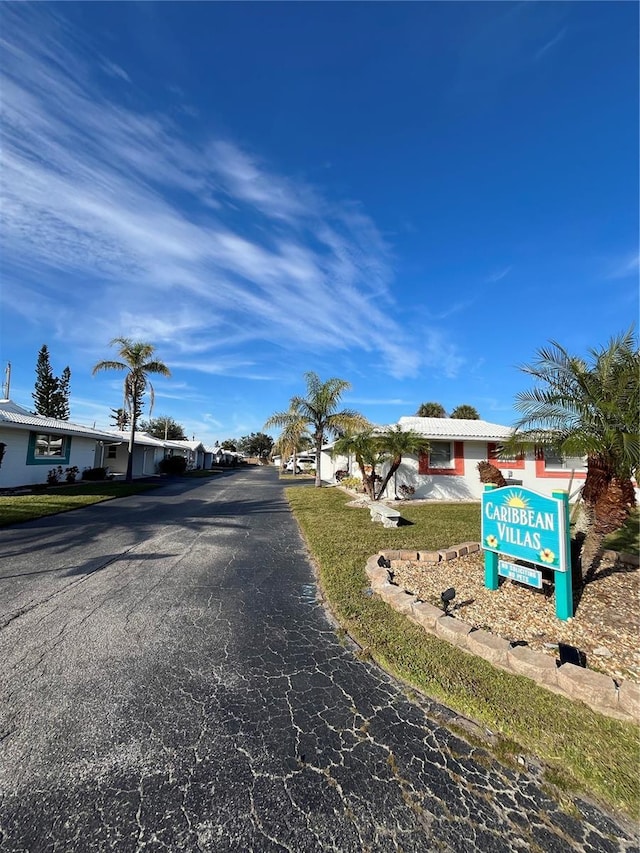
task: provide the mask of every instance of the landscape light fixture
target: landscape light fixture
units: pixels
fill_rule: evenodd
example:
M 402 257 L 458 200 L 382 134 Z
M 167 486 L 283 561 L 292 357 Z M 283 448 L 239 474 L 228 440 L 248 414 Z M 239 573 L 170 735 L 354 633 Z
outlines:
M 451 587 L 441 593 L 441 599 L 443 603 L 444 607 L 444 612 L 447 616 L 449 606 L 451 601 L 455 598 L 456 593 L 455 588 Z
M 586 653 L 573 646 L 565 643 L 559 642 L 558 646 L 560 662 L 561 665 L 568 663 L 584 668 L 587 667 Z
M 394 582 L 394 573 L 391 569 L 391 562 L 386 558 L 381 554 L 377 562 L 378 566 L 387 569 L 388 580 L 391 584 Z

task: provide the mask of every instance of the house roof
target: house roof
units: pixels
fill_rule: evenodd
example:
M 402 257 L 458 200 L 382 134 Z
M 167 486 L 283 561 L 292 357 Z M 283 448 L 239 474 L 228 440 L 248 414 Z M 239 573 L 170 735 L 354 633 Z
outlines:
M 412 430 L 427 438 L 438 439 L 480 440 L 492 440 L 501 441 L 510 437 L 513 430 L 509 427 L 481 420 L 468 420 L 449 418 L 431 418 L 411 416 L 404 416 L 399 419 L 398 423 L 403 430 Z
M 194 440 L 170 440 L 166 442 L 167 446 L 171 446 L 177 448 L 188 449 L 194 452 L 200 450 L 204 451 L 205 449 L 204 445 L 200 441 Z
M 101 440 L 116 439 L 107 432 L 71 422 L 42 416 L 31 412 L 8 399 L 0 399 L 0 426 L 7 428 L 37 430 L 51 434 L 58 434 L 77 435 Z
M 171 446 L 172 442 L 162 440 L 141 431 L 136 431 L 134 443 L 139 445 L 166 448 L 164 447 Z M 114 441 L 121 441 L 128 442 L 130 437 L 130 430 L 113 430 L 108 433 L 109 437 Z

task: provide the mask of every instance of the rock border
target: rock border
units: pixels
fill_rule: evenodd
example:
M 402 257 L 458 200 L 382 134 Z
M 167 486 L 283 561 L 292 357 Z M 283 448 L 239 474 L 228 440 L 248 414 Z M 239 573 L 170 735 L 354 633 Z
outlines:
M 445 614 L 443 610 L 417 598 L 389 580 L 388 569 L 378 564 L 380 560 L 407 560 L 433 564 L 437 562 L 452 560 L 481 550 L 479 542 L 466 542 L 459 545 L 434 551 L 400 550 L 382 550 L 368 558 L 365 569 L 372 591 L 388 604 L 429 633 L 454 645 L 466 652 L 480 657 L 502 670 L 529 678 L 544 688 L 574 701 L 581 701 L 593 710 L 624 722 L 640 724 L 640 685 L 630 681 L 617 682 L 612 677 L 568 663 L 560 665 L 554 657 L 525 646 L 512 645 L 509 641 L 482 629 L 475 629 L 468 623 Z M 639 565 L 635 555 L 623 555 L 616 552 L 605 552 L 605 556 L 624 564 Z

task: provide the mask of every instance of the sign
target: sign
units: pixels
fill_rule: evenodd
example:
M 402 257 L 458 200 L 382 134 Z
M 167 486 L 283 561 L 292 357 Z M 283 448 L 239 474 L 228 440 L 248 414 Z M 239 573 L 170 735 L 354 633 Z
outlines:
M 506 555 L 558 571 L 568 571 L 564 506 L 561 500 L 550 498 L 523 487 L 507 486 L 483 492 L 482 498 L 482 547 L 487 550 Z
M 499 559 L 498 564 L 498 574 L 509 579 L 540 589 L 542 588 L 542 572 L 538 570 L 508 562 Z
M 554 491 L 551 498 L 522 487 L 508 486 L 499 488 L 487 483 L 482 496 L 482 515 L 481 519 L 482 545 L 485 555 L 485 587 L 497 591 L 499 584 L 499 574 L 540 587 L 542 578 L 534 583 L 511 573 L 525 568 L 505 561 L 499 561 L 499 554 L 513 557 L 554 570 L 554 582 L 556 605 L 556 616 L 563 621 L 573 617 L 572 574 L 570 564 L 569 496 L 567 491 Z M 537 570 L 530 570 L 532 579 L 542 574 Z

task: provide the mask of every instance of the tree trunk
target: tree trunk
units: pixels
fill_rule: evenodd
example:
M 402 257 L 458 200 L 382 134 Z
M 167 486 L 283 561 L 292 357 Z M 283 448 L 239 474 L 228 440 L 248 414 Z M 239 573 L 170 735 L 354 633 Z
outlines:
M 316 433 L 315 439 L 316 453 L 316 464 L 315 487 L 319 488 L 322 487 L 321 472 L 321 454 L 323 439 L 323 433 Z
M 130 434 L 128 450 L 128 455 L 126 477 L 126 482 L 132 482 L 133 472 L 133 454 L 135 434 L 135 420 L 132 420 Z
M 126 478 L 126 482 L 132 482 L 133 476 L 133 457 L 135 437 L 136 427 L 136 411 L 138 403 L 138 398 L 135 389 L 132 395 L 132 403 L 131 426 L 129 442 L 127 467 Z
M 635 489 L 630 479 L 620 479 L 615 476 L 602 457 L 588 460 L 587 477 L 583 491 L 585 522 L 585 536 L 580 555 L 581 569 L 583 584 L 589 583 L 597 569 L 605 536 L 621 528 L 625 523 L 635 502 Z
M 380 500 L 386 488 L 388 483 L 399 467 L 402 459 L 402 457 L 395 457 L 392 461 L 392 463 L 389 470 L 385 476 L 379 489 L 377 495 L 376 500 Z

